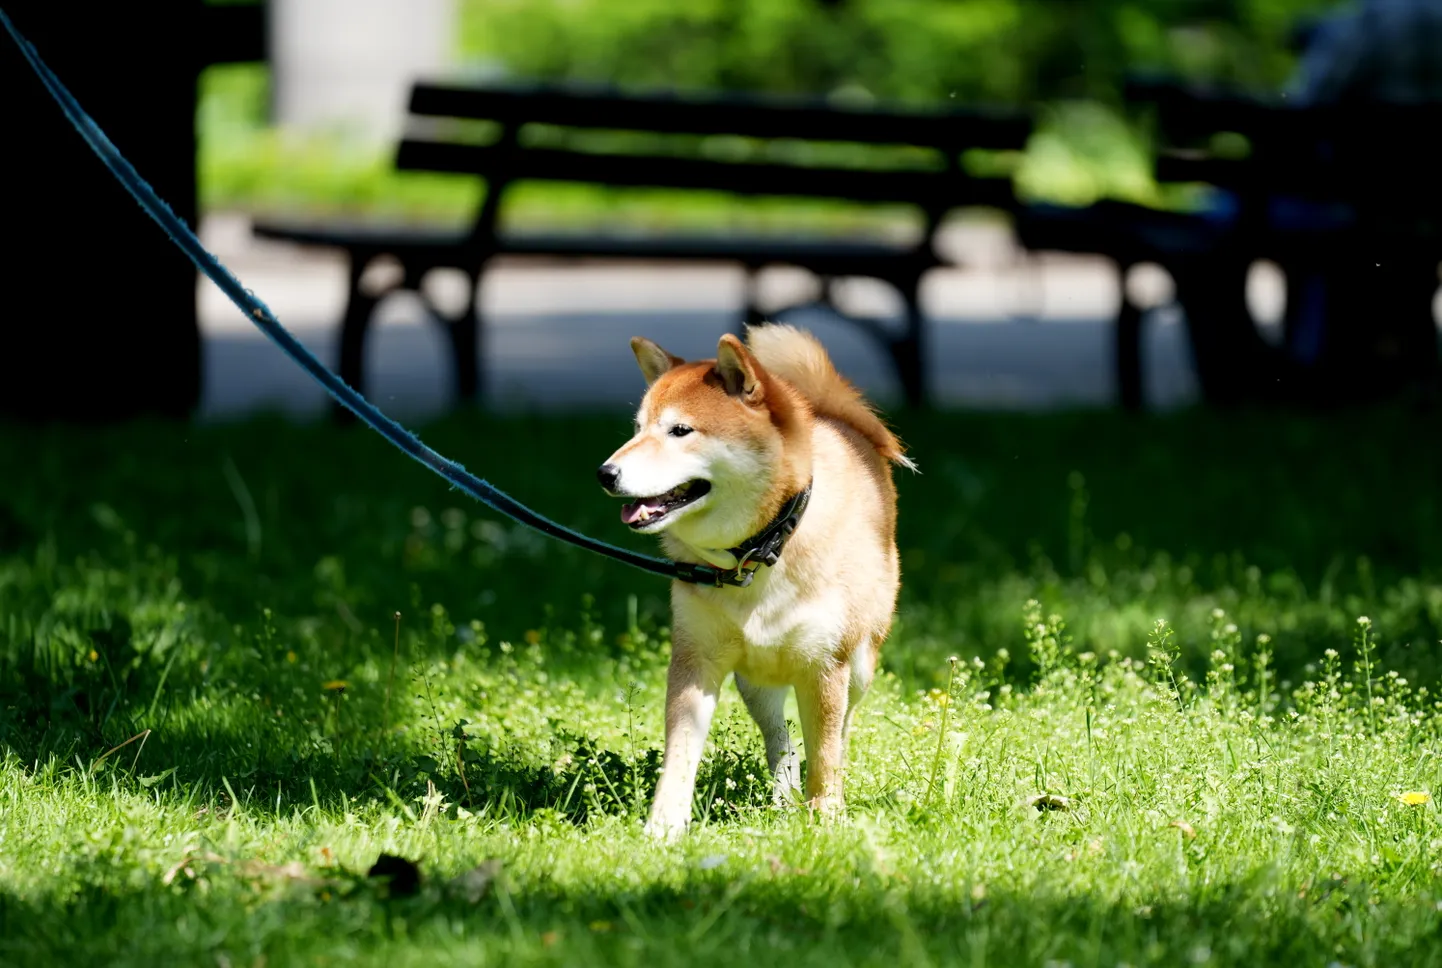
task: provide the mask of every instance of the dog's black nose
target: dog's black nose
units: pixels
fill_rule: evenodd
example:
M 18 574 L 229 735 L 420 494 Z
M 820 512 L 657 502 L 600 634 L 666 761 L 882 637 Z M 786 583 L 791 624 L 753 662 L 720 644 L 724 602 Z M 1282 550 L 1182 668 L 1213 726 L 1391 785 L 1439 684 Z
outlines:
M 620 476 L 620 468 L 615 465 L 610 463 L 605 463 L 597 470 L 597 478 L 602 487 L 608 491 L 614 491 Z

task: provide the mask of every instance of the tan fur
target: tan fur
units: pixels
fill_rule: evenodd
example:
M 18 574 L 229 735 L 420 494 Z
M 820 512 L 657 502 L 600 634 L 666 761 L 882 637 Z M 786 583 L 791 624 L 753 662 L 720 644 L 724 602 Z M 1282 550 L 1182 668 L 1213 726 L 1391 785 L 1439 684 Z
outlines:
M 750 349 L 766 371 L 787 381 L 807 399 L 817 415 L 833 418 L 847 424 L 867 439 L 882 457 L 914 470 L 915 466 L 905 455 L 902 445 L 856 388 L 836 371 L 823 346 L 810 334 L 790 326 L 771 324 L 748 329 L 747 339 Z
M 720 339 L 716 360 L 683 362 L 646 340 L 633 340 L 633 349 L 650 385 L 637 416 L 638 434 L 606 462 L 619 470 L 616 493 L 634 498 L 661 494 L 689 480 L 708 480 L 712 492 L 647 529 L 659 534 L 673 559 L 733 569 L 738 563 L 728 550 L 762 529 L 790 497 L 812 482 L 812 501 L 776 567 L 759 567 L 749 588 L 716 588 L 673 582 L 673 651 L 668 680 L 665 757 L 647 830 L 667 837 L 684 829 L 690 818 L 696 772 L 721 685 L 732 672 L 748 708 L 762 730 L 778 803 L 790 799 L 799 779 L 799 761 L 784 718 L 785 695 L 795 688 L 808 759 L 806 801 L 827 813 L 842 808 L 842 769 L 849 723 L 874 674 L 881 645 L 889 633 L 900 579 L 895 541 L 896 499 L 890 463 L 910 464 L 897 440 L 858 392 L 836 372 L 818 341 L 801 330 L 773 325 L 751 329 L 746 345 L 730 335 Z M 672 434 L 678 424 L 691 428 L 690 434 Z

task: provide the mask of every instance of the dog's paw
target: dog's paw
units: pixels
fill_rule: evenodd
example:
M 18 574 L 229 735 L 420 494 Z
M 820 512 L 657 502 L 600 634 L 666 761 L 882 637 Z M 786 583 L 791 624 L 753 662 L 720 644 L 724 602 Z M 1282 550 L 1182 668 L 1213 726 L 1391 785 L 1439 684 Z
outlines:
M 793 753 L 780 763 L 773 777 L 772 790 L 772 803 L 774 807 L 794 809 L 802 798 L 802 786 L 798 756 Z
M 652 816 L 645 825 L 644 831 L 647 836 L 656 841 L 664 843 L 672 843 L 680 839 L 687 829 L 687 822 Z
M 841 819 L 845 814 L 844 798 L 839 795 L 826 795 L 813 798 L 805 802 L 810 812 L 820 820 L 824 822 L 833 822 Z

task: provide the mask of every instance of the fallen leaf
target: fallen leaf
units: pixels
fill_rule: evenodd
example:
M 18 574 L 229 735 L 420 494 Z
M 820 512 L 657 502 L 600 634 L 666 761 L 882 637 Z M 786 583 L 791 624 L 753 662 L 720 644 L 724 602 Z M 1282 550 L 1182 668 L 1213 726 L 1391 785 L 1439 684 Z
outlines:
M 190 877 L 194 877 L 194 872 L 190 869 L 191 857 L 187 855 L 170 868 L 161 878 L 162 884 L 168 886 L 173 883 L 176 877 L 183 871 Z
M 1178 829 L 1188 840 L 1195 839 L 1196 835 L 1195 829 L 1188 822 L 1178 820 L 1170 823 L 1169 826 Z
M 1025 803 L 1040 812 L 1045 811 L 1066 811 L 1071 809 L 1073 804 L 1071 799 L 1063 796 L 1048 794 L 1039 794 L 1028 798 Z
M 173 883 L 177 876 L 182 872 L 192 879 L 196 877 L 194 867 L 198 866 L 197 860 L 210 864 L 223 864 L 228 862 L 224 858 L 212 852 L 208 852 L 198 855 L 188 852 L 161 877 L 162 883 L 167 886 Z

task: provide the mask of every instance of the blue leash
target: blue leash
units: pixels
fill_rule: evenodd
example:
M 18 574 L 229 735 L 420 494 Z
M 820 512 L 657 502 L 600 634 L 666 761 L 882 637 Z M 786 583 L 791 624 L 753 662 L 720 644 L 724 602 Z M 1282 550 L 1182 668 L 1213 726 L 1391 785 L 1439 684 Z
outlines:
M 140 176 L 43 61 L 1 8 L 0 21 L 73 126 L 133 197 L 201 271 L 224 292 L 243 314 L 332 396 L 387 441 L 477 501 L 519 523 L 554 538 L 657 575 L 703 585 L 729 584 L 733 574 L 707 566 L 675 562 L 629 551 L 576 532 L 541 515 L 422 443 L 419 438 L 389 417 L 320 362 L 275 317 L 269 308 L 230 273 Z

